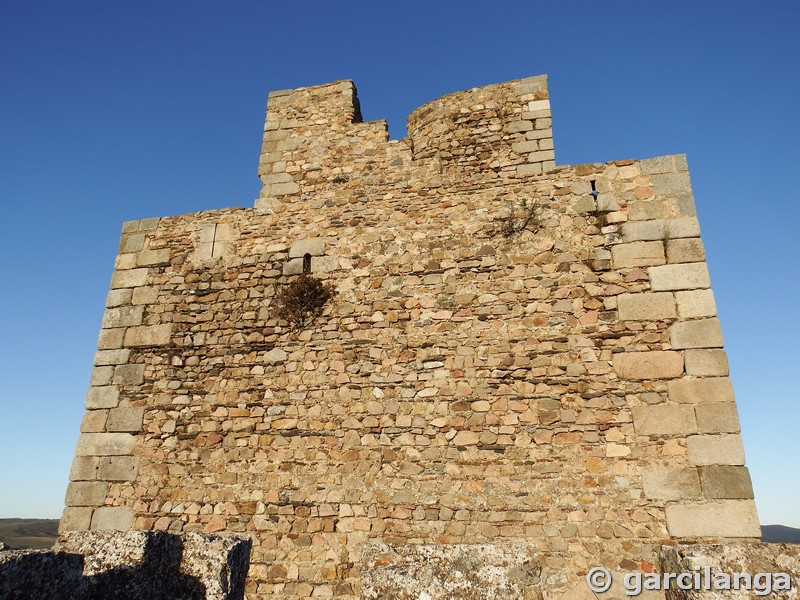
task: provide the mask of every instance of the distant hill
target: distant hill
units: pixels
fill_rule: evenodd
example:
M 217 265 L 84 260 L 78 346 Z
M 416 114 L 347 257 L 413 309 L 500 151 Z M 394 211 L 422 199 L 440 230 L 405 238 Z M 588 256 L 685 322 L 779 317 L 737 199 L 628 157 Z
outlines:
M 762 531 L 762 541 L 776 543 L 793 543 L 800 544 L 800 529 L 788 527 L 780 525 L 764 525 L 761 527 Z
M 28 548 L 39 549 L 52 547 L 58 535 L 57 531 L 59 521 L 55 519 L 0 519 L 0 540 L 10 547 L 15 549 Z

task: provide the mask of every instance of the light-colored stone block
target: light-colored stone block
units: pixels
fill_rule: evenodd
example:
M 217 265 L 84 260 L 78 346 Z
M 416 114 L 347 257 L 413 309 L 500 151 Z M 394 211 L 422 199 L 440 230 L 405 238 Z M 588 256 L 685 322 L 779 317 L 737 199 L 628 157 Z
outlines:
M 662 241 L 640 241 L 616 245 L 611 248 L 612 260 L 612 264 L 615 269 L 622 268 L 661 265 L 666 263 L 664 249 L 664 245 Z
M 690 464 L 695 465 L 712 465 L 716 464 L 731 465 L 744 465 L 745 459 L 742 441 L 740 435 L 695 435 L 688 437 L 686 442 L 687 450 L 687 457 Z
M 131 350 L 111 349 L 113 350 L 101 350 L 95 353 L 94 360 L 94 366 L 100 366 L 117 365 L 127 363 L 129 359 Z
M 108 492 L 109 484 L 105 482 L 97 481 L 75 481 L 68 484 L 65 502 L 67 506 L 99 506 L 104 503 Z
M 691 289 L 706 288 L 710 287 L 710 279 L 706 263 L 686 263 L 679 264 L 655 266 L 648 269 L 652 291 L 690 290 Z
M 59 534 L 68 531 L 80 531 L 89 530 L 91 524 L 91 520 L 94 509 L 90 507 L 67 507 L 63 511 L 58 530 Z
M 135 481 L 138 472 L 139 458 L 132 456 L 107 456 L 99 459 L 96 475 L 98 480 L 111 481 Z
M 124 338 L 125 328 L 115 328 L 113 329 L 101 329 L 98 337 L 97 348 L 98 350 L 121 349 Z
M 131 303 L 135 305 L 142 305 L 153 304 L 157 302 L 160 286 L 145 286 L 143 287 L 135 288 L 132 294 Z
M 141 286 L 146 284 L 148 276 L 148 268 L 137 268 L 121 271 L 117 271 L 112 274 L 111 285 L 111 289 L 124 288 L 131 288 Z
M 685 163 L 685 155 L 669 155 L 640 160 L 638 163 L 643 174 L 648 175 L 677 172 L 681 170 L 686 170 Z
M 114 370 L 113 381 L 114 385 L 138 385 L 144 382 L 144 374 L 145 364 L 126 364 L 117 366 Z
M 98 456 L 121 455 L 132 455 L 135 444 L 135 437 L 129 433 L 82 433 L 78 439 L 76 450 L 76 456 Z
M 73 460 L 70 472 L 70 481 L 89 481 L 96 480 L 99 461 L 98 457 L 76 456 Z
M 99 410 L 88 410 L 85 412 L 81 422 L 80 431 L 88 433 L 95 432 L 101 432 L 105 431 L 105 426 L 109 410 L 101 409 Z
M 683 372 L 683 358 L 680 353 L 671 351 L 650 351 L 644 352 L 618 353 L 613 355 L 613 368 L 620 379 L 640 380 L 647 379 L 668 379 L 681 376 Z
M 144 308 L 143 306 L 122 306 L 124 307 L 110 308 L 106 310 L 102 320 L 102 328 L 113 328 L 134 326 L 142 323 Z
M 283 275 L 287 276 L 292 275 L 297 275 L 303 273 L 304 258 L 293 258 L 284 263 L 283 268 Z
M 117 387 L 113 386 L 103 386 L 93 387 L 88 390 L 85 402 L 85 408 L 90 409 L 113 408 L 117 406 L 119 402 L 119 391 Z
M 670 342 L 673 349 L 720 348 L 723 346 L 723 338 L 719 320 L 715 318 L 690 321 L 678 322 L 671 325 L 669 330 L 670 336 Z
M 645 221 L 630 221 L 622 225 L 621 230 L 623 241 L 627 242 L 699 237 L 700 233 L 699 223 L 696 217 L 683 217 L 670 219 L 660 219 Z
M 698 377 L 709 377 L 711 376 L 724 377 L 728 375 L 728 358 L 724 350 L 704 350 L 687 350 L 683 356 L 686 363 L 686 374 Z
M 681 194 L 691 192 L 691 185 L 688 171 L 682 172 L 654 174 L 652 177 L 652 184 L 658 195 L 665 195 L 673 196 L 677 194 Z
M 623 294 L 617 295 L 617 305 L 619 317 L 621 321 L 638 320 L 656 320 L 673 319 L 677 317 L 676 305 L 673 294 L 669 292 L 657 292 L 655 293 Z
M 713 402 L 696 405 L 695 410 L 699 433 L 738 433 L 740 429 L 738 417 L 738 412 L 734 403 L 728 402 Z
M 144 250 L 138 253 L 136 259 L 136 264 L 141 267 L 167 265 L 170 263 L 170 253 L 169 249 L 161 249 L 157 250 Z
M 124 340 L 124 346 L 129 347 L 154 346 L 166 345 L 171 342 L 172 324 L 155 325 L 134 327 L 129 328 L 126 332 Z
M 107 295 L 106 300 L 106 307 L 111 308 L 130 304 L 133 290 L 129 288 L 124 288 L 122 289 L 110 290 Z
M 675 435 L 697 433 L 697 426 L 694 411 L 691 405 L 658 404 L 650 406 L 637 406 L 632 409 L 634 427 L 637 434 L 642 435 Z
M 289 251 L 289 258 L 301 258 L 308 254 L 312 256 L 321 256 L 325 254 L 326 245 L 328 242 L 328 238 L 315 237 L 294 241 L 291 245 Z
M 675 293 L 678 310 L 678 314 L 681 319 L 687 319 L 709 317 L 716 316 L 717 312 L 713 292 L 709 289 L 700 289 L 691 291 L 680 291 Z
M 141 430 L 143 421 L 144 407 L 136 408 L 115 408 L 110 410 L 108 417 L 106 428 L 108 432 L 127 432 L 136 433 Z
M 715 377 L 711 378 L 692 379 L 686 378 L 667 382 L 667 388 L 670 401 L 678 403 L 691 403 L 695 404 L 729 402 L 734 403 L 734 395 L 731 380 L 727 377 Z
M 290 182 L 273 184 L 265 186 L 270 196 L 280 196 L 296 194 L 300 192 L 300 187 L 295 181 Z
M 679 263 L 702 262 L 706 259 L 703 243 L 699 238 L 688 238 L 684 239 L 678 239 L 668 240 L 666 245 L 667 255 L 667 259 L 669 263 Z
M 532 164 L 526 163 L 517 166 L 516 173 L 518 177 L 533 176 L 542 175 L 542 167 L 540 163 L 536 163 Z M 594 205 L 592 205 L 592 209 L 594 209 Z
M 655 466 L 642 468 L 643 490 L 647 498 L 662 500 L 680 500 L 697 499 L 701 497 L 701 490 L 697 470 L 693 468 L 667 467 Z
M 707 503 L 679 504 L 667 505 L 666 510 L 667 529 L 672 537 L 760 537 L 761 533 L 755 506 L 751 500 L 721 500 Z
M 748 469 L 742 466 L 729 466 L 715 465 L 700 468 L 700 478 L 704 496 L 709 499 L 753 499 L 753 491 Z
M 103 506 L 95 510 L 92 517 L 91 526 L 91 530 L 128 530 L 133 528 L 135 515 L 132 508 L 126 507 L 107 507 Z

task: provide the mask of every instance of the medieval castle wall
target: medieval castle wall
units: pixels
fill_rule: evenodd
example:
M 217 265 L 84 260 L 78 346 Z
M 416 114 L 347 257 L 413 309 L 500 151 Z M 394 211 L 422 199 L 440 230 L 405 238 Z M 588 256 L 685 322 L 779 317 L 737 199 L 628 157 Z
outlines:
M 270 94 L 259 171 L 264 187 L 254 209 L 237 208 L 125 223 L 61 523 L 62 530 L 117 529 L 252 533 L 253 540 L 248 596 L 359 598 L 363 573 L 378 563 L 361 561 L 368 544 L 531 544 L 557 591 L 597 563 L 618 570 L 648 570 L 657 562 L 655 545 L 663 542 L 758 537 L 760 533 L 739 432 L 738 418 L 684 156 L 556 167 L 546 77 L 535 77 L 452 94 L 413 111 L 405 140 L 388 140 L 385 122 L 362 123 L 354 86 L 348 81 Z M 275 292 L 302 271 L 309 258 L 312 274 L 334 285 L 339 295 L 314 324 L 297 332 L 275 316 Z

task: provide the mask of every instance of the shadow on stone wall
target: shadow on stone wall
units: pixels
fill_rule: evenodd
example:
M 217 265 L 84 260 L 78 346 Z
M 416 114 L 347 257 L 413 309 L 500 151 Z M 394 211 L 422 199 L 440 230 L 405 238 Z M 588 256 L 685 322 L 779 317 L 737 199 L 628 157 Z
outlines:
M 56 550 L 64 549 L 68 551 L 6 551 L 0 553 L 0 600 L 100 600 L 110 598 L 117 600 L 151 599 L 158 600 L 242 600 L 252 541 L 232 536 L 204 536 L 188 533 L 190 550 L 185 557 L 186 538 L 164 532 L 72 532 L 64 535 L 56 545 Z

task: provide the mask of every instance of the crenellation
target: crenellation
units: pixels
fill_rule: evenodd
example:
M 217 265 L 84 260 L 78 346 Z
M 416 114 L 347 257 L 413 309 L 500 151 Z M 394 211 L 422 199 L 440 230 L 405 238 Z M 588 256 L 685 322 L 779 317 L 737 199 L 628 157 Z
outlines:
M 264 187 L 256 205 L 125 223 L 79 438 L 62 528 L 129 528 L 177 532 L 242 532 L 253 538 L 249 596 L 358 598 L 369 545 L 414 546 L 530 544 L 560 595 L 602 554 L 616 571 L 658 561 L 656 543 L 673 538 L 758 537 L 758 521 L 747 488 L 738 419 L 684 155 L 555 167 L 547 79 L 536 77 L 453 93 L 416 109 L 408 118 L 408 139 L 388 140 L 385 122 L 362 123 L 355 86 L 349 81 L 270 93 L 259 172 Z M 276 292 L 305 270 L 336 288 L 337 297 L 311 326 L 297 330 L 276 316 Z

